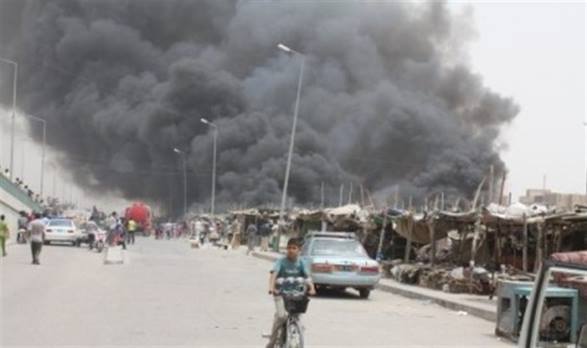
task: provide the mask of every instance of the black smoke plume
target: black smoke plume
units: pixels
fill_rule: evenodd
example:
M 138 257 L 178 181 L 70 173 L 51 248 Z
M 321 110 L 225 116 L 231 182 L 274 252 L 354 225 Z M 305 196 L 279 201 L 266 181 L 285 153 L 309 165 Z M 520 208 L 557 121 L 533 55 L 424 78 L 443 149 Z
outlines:
M 468 16 L 452 14 L 443 3 L 415 4 L 404 2 L 311 1 L 147 0 L 1 0 L 0 5 L 0 54 L 20 61 L 20 107 L 47 120 L 50 145 L 64 154 L 63 164 L 73 171 L 78 182 L 99 191 L 116 188 L 130 198 L 141 198 L 162 203 L 180 200 L 181 176 L 179 156 L 172 151 L 175 146 L 187 153 L 190 203 L 204 203 L 209 199 L 212 149 L 211 129 L 199 121 L 202 116 L 216 123 L 219 129 L 218 204 L 275 204 L 279 202 L 301 58 L 280 52 L 276 47 L 280 41 L 306 54 L 306 65 L 289 194 L 300 204 L 319 203 L 321 182 L 325 185 L 328 203 L 338 202 L 339 185 L 345 183 L 345 202 L 351 180 L 358 195 L 360 185 L 371 192 L 387 192 L 398 184 L 402 193 L 420 196 L 442 191 L 450 195 L 471 196 L 491 164 L 498 174 L 505 169 L 496 147 L 500 128 L 514 118 L 519 109 L 512 101 L 489 90 L 462 62 L 469 39 L 474 36 Z

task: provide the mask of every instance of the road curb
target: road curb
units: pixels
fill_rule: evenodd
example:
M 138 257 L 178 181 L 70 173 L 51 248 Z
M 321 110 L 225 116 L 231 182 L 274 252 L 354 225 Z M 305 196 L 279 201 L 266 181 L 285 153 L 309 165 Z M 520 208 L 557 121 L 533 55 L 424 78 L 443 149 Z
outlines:
M 451 310 L 466 312 L 470 315 L 493 322 L 496 320 L 496 312 L 454 301 L 449 300 L 438 296 L 432 296 L 420 293 L 417 291 L 398 287 L 389 284 L 379 283 L 376 287 L 377 290 L 402 296 L 407 298 L 426 301 L 429 301 L 436 304 Z M 252 256 L 268 261 L 274 261 L 279 257 L 277 256 L 253 251 Z
M 277 256 L 271 255 L 266 254 L 254 251 L 250 254 L 253 256 L 263 260 L 270 261 L 272 262 L 277 260 L 278 258 Z
M 451 310 L 466 312 L 470 315 L 493 322 L 496 320 L 496 312 L 450 300 L 440 297 L 431 296 L 419 293 L 419 292 L 397 287 L 387 284 L 379 283 L 376 287 L 376 289 L 409 298 L 418 300 L 429 301 L 436 304 Z

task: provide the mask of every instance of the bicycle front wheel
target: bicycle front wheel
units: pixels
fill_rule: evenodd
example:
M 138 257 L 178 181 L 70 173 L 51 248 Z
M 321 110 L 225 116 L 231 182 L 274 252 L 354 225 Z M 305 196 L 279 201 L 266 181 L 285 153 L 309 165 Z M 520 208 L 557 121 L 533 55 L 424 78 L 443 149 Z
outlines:
M 303 335 L 302 328 L 298 320 L 291 320 L 287 326 L 286 341 L 285 348 L 304 348 Z

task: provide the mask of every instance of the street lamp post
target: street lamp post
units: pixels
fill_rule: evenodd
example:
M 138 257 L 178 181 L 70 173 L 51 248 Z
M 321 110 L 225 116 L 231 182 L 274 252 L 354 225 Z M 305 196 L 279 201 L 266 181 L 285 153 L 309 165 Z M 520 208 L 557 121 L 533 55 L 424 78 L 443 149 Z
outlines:
M 10 147 L 10 161 L 9 165 L 10 169 L 9 177 L 12 181 L 14 170 L 14 152 L 15 130 L 15 123 L 16 107 L 17 91 L 18 69 L 18 63 L 14 61 L 4 58 L 0 57 L 0 61 L 7 63 L 12 65 L 14 70 L 13 79 L 13 87 L 12 110 L 11 124 Z
M 287 192 L 290 172 L 291 167 L 291 163 L 294 146 L 296 129 L 297 125 L 299 106 L 301 93 L 302 81 L 304 72 L 305 60 L 305 55 L 279 42 L 278 47 L 279 48 L 287 53 L 297 55 L 301 57 L 300 70 L 298 79 L 297 92 L 294 110 L 294 116 L 287 159 L 285 175 L 282 194 L 279 216 L 279 221 L 280 227 L 279 229 L 278 240 L 276 244 L 276 249 L 278 249 L 282 231 L 282 227 L 284 224 L 284 215 L 287 196 Z
M 44 178 L 45 170 L 44 172 L 45 164 L 46 142 L 46 122 L 45 120 L 35 116 L 34 115 L 24 114 L 25 117 L 32 119 L 41 123 L 43 128 L 42 133 L 42 154 L 41 159 L 40 182 L 40 195 L 41 199 L 42 199 L 44 191 Z
M 216 172 L 217 150 L 217 141 L 218 129 L 217 125 L 211 122 L 204 118 L 201 118 L 201 122 L 213 128 L 213 164 L 212 173 L 211 202 L 211 206 L 210 210 L 213 217 L 215 213 L 215 198 L 216 176 Z
M 183 182 L 184 193 L 183 195 L 184 217 L 187 216 L 187 168 L 186 164 L 185 153 L 182 151 L 174 147 L 173 151 L 178 154 L 181 158 L 183 163 L 183 178 L 184 184 Z

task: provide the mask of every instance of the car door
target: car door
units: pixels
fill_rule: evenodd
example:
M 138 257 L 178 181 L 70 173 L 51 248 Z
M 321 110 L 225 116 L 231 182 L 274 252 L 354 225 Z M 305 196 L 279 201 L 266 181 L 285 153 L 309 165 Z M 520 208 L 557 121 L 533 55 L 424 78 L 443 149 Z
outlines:
M 517 346 L 526 348 L 547 347 L 587 348 L 587 265 L 550 261 L 545 261 L 535 281 L 531 297 L 524 315 L 524 319 Z

